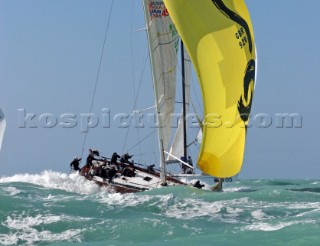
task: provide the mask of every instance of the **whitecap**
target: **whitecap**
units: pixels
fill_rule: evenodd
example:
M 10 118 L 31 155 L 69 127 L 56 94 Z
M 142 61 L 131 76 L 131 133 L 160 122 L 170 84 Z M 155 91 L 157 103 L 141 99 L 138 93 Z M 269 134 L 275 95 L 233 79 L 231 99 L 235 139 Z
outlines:
M 39 214 L 35 216 L 29 216 L 24 213 L 21 213 L 23 214 L 7 216 L 7 218 L 1 225 L 5 226 L 10 229 L 17 230 L 32 230 L 32 227 L 42 225 L 46 225 L 56 223 L 60 221 L 75 221 L 88 220 L 88 218 L 77 217 L 61 215 L 45 215 Z
M 254 180 L 253 183 L 261 183 L 263 181 L 261 180 Z
M 99 193 L 95 200 L 96 201 L 100 203 L 108 205 L 109 208 L 116 207 L 136 207 L 140 205 L 144 205 L 147 207 L 151 207 L 156 206 L 160 209 L 162 209 L 170 204 L 170 202 L 173 198 L 173 194 L 161 195 L 151 195 L 131 194 L 109 193 L 105 193 L 101 192 L 103 193 Z
M 14 187 L 10 187 L 12 186 L 8 187 L 4 187 L 3 190 L 7 192 L 12 196 L 19 194 L 21 191 L 22 193 L 22 191 Z
M 222 202 L 206 202 L 193 199 L 185 199 L 170 206 L 166 208 L 165 214 L 167 217 L 171 217 L 184 220 L 188 220 L 190 219 L 208 216 L 211 217 L 216 217 L 224 206 Z
M 268 218 L 269 218 L 261 209 L 259 210 L 255 210 L 251 212 L 252 217 L 256 220 L 264 220 Z
M 226 210 L 229 215 L 237 216 L 244 211 L 242 210 L 244 209 L 238 208 L 226 207 Z
M 319 214 L 320 210 L 320 208 L 315 208 L 317 209 L 314 209 L 310 211 L 300 213 L 296 215 L 296 217 L 300 217 L 311 216 L 315 215 L 316 216 Z
M 40 214 L 33 216 L 29 216 L 25 213 L 21 213 L 23 214 L 7 216 L 7 218 L 3 223 L 2 221 L 2 226 L 6 227 L 11 230 L 9 234 L 0 234 L 0 245 L 9 245 L 16 244 L 19 242 L 25 242 L 29 245 L 32 245 L 36 242 L 43 242 L 64 241 L 81 242 L 81 234 L 85 229 L 70 229 L 62 232 L 56 233 L 52 233 L 46 230 L 33 228 L 42 225 L 47 225 L 56 223 L 60 221 L 85 221 L 90 219 L 86 218 L 69 216 L 63 215 L 44 215 Z
M 12 216 L 14 217 L 8 216 L 7 219 L 2 224 L 9 228 L 9 229 L 22 230 L 28 230 L 32 228 L 33 226 L 37 226 L 43 224 L 49 224 L 54 223 L 60 221 L 61 217 L 59 216 L 52 216 L 54 215 L 48 216 L 38 215 L 34 217 L 30 216 L 18 215 L 20 216 Z
M 280 203 L 280 206 L 287 207 L 289 209 L 320 209 L 320 202 L 296 202 L 294 203 Z
M 48 170 L 43 172 L 40 174 L 17 174 L 11 177 L 4 177 L 0 178 L 0 183 L 24 182 L 41 186 L 46 188 L 64 190 L 64 191 L 80 193 L 81 194 L 94 194 L 100 192 L 105 189 L 100 187 L 96 184 L 88 180 L 84 177 L 76 173 L 68 174 L 56 172 Z
M 298 224 L 314 224 L 315 222 L 311 220 L 307 220 L 309 221 L 298 221 L 284 222 L 280 222 L 276 224 L 272 224 L 260 222 L 254 223 L 251 225 L 246 226 L 241 230 L 259 231 L 275 231 L 280 230 L 286 227 Z
M 52 200 L 56 198 L 56 196 L 49 194 L 48 197 L 44 198 L 44 200 Z
M 226 192 L 243 192 L 248 191 L 246 192 L 252 191 L 254 191 L 249 188 L 249 187 L 244 186 L 242 187 L 229 187 L 223 188 L 223 191 Z
M 18 232 L 7 234 L 0 234 L 0 245 L 17 245 L 17 244 L 22 242 L 26 242 L 27 245 L 33 245 L 37 242 L 50 242 L 60 241 L 77 242 L 81 243 L 81 233 L 85 230 L 81 229 L 72 229 L 57 233 L 52 233 L 49 231 L 36 231 L 38 230 L 26 231 Z

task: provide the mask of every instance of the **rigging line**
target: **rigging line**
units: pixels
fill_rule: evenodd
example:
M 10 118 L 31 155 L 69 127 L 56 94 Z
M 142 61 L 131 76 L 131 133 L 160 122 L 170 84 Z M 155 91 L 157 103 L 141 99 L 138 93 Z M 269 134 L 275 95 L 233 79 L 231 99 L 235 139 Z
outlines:
M 144 62 L 142 71 L 139 84 L 136 96 L 134 100 L 133 111 L 136 107 L 136 106 L 139 94 L 142 81 L 142 78 L 145 70 L 147 58 L 148 58 L 148 49 L 145 50 L 147 51 L 146 54 L 145 60 Z M 124 151 L 128 136 L 130 130 L 130 126 L 129 128 L 128 126 L 124 142 L 122 149 L 122 153 Z M 129 122 L 129 126 L 131 125 L 132 118 L 130 118 Z M 133 67 L 133 62 L 132 65 Z M 132 2 L 133 4 L 133 1 Z M 132 42 L 131 43 L 132 45 Z
M 193 94 L 195 95 L 196 101 L 198 105 L 202 105 L 201 104 L 199 101 L 199 99 L 196 93 L 196 89 L 195 88 L 193 76 L 191 76 L 191 80 L 189 86 L 189 87 L 192 86 L 193 88 L 194 93 Z M 181 65 L 178 61 L 178 56 L 176 56 L 177 64 L 178 69 L 180 74 L 182 74 L 182 70 Z M 191 62 L 191 60 L 190 56 L 188 56 L 184 58 L 184 61 Z M 191 90 L 189 89 L 190 90 L 189 99 L 191 102 L 193 104 L 191 94 Z M 166 26 L 163 19 L 160 20 L 162 20 L 164 25 L 162 26 L 166 27 Z M 201 107 L 200 106 L 200 110 L 202 113 L 203 114 Z M 180 41 L 181 40 L 182 42 L 182 40 L 179 34 Z M 171 45 L 172 50 L 174 50 L 174 49 Z M 195 109 L 194 105 L 193 105 L 193 109 Z M 169 30 L 165 30 L 168 32 L 169 32 Z M 180 52 L 183 52 L 181 49 Z M 182 76 L 184 76 L 183 74 Z
M 194 83 L 194 80 L 191 72 L 190 71 L 191 75 L 191 77 L 190 81 L 191 79 L 189 86 L 190 87 L 192 86 L 193 88 L 194 93 L 193 94 L 195 95 L 196 101 L 198 105 L 202 105 L 199 101 L 198 94 L 197 96 L 195 87 Z M 181 65 L 178 61 L 178 56 L 176 56 L 177 64 L 178 69 L 180 74 L 183 76 L 185 75 L 182 75 L 182 70 Z M 184 61 L 190 62 L 191 64 L 191 59 L 189 55 L 187 56 L 189 57 L 185 57 Z M 189 91 L 190 90 L 189 100 L 192 101 L 191 92 L 190 88 Z M 164 26 L 165 27 L 166 27 L 164 23 L 164 20 L 162 19 Z M 182 39 L 179 34 L 179 37 L 182 42 Z M 201 108 L 200 106 L 200 110 L 203 114 L 203 112 Z M 172 50 L 174 50 L 174 49 L 171 45 Z M 169 32 L 169 30 L 165 30 L 168 32 Z M 180 52 L 183 52 L 181 49 Z
M 191 101 L 192 104 L 191 89 L 191 83 L 194 91 L 194 92 L 196 91 L 195 89 L 193 77 L 191 75 L 191 69 L 189 70 L 190 76 L 190 80 L 188 87 L 189 85 L 189 101 L 188 105 Z M 185 75 L 184 73 L 183 75 L 181 63 L 179 63 L 179 59 L 178 56 L 176 56 L 177 66 L 179 74 L 184 77 Z M 184 56 L 184 61 L 180 61 L 183 62 L 190 62 L 191 64 L 191 59 L 189 55 L 188 56 Z M 161 19 L 163 23 L 163 26 L 166 28 L 166 26 L 163 19 Z M 197 96 L 195 93 L 196 100 L 199 104 L 199 101 Z M 182 43 L 182 39 L 179 34 L 178 37 Z M 175 52 L 173 46 L 168 46 L 171 47 L 172 51 Z M 166 29 L 166 30 L 168 34 L 170 31 Z M 180 51 L 180 52 L 184 52 L 181 48 Z M 179 95 L 180 94 L 179 92 L 181 91 L 178 91 Z M 195 108 L 194 106 L 193 108 Z
M 133 56 L 134 58 L 133 49 L 134 51 L 133 46 L 133 17 L 134 17 L 133 13 L 134 1 L 136 0 L 132 0 L 131 3 L 131 22 L 130 36 L 131 52 L 131 66 L 133 90 L 134 94 L 133 95 L 137 94 L 136 93 L 135 82 L 134 65 Z M 140 137 L 139 128 L 136 128 L 137 132 L 138 140 L 139 143 L 140 141 Z M 140 154 L 141 156 L 141 147 L 139 144 L 139 148 Z M 135 100 L 134 96 L 133 99 L 134 100 Z
M 144 153 L 136 154 L 132 153 L 134 154 L 130 153 L 134 156 L 137 156 L 150 155 L 149 151 L 148 153 Z
M 140 79 L 139 85 L 137 91 L 136 97 L 135 97 L 133 109 L 135 109 L 137 103 L 140 90 L 143 79 L 143 75 L 145 71 L 146 66 L 148 58 L 148 50 L 147 50 L 144 63 L 143 66 L 143 67 Z M 127 130 L 124 143 L 122 148 L 122 152 L 124 151 L 128 136 L 130 128 L 131 127 L 129 127 L 128 126 Z M 130 117 L 129 122 L 129 126 L 130 126 L 131 124 L 132 118 L 133 117 Z
M 145 137 L 139 142 L 128 149 L 126 152 L 128 152 L 144 141 L 154 134 L 156 131 L 156 129 L 154 130 Z
M 111 3 L 110 10 L 109 8 L 109 13 L 106 25 L 105 34 L 100 57 L 99 62 L 98 69 L 95 81 L 94 89 L 92 97 L 91 102 L 89 113 L 91 114 L 94 102 L 96 91 L 100 74 L 103 57 L 107 39 L 107 36 L 109 28 L 111 16 L 112 11 L 114 2 L 114 0 L 112 0 Z M 82 158 L 87 137 L 87 134 L 89 130 L 88 129 L 85 133 L 85 134 L 82 146 L 81 158 Z
M 137 133 L 138 137 L 138 141 L 140 144 L 140 137 L 139 128 L 136 128 Z M 141 146 L 139 143 L 139 147 L 140 157 L 141 155 Z
M 150 110 L 155 108 L 156 106 L 155 105 L 144 109 L 137 110 L 134 110 L 133 113 L 139 113 Z
M 203 119 L 201 119 L 201 118 L 197 112 L 195 106 L 192 101 L 191 99 L 191 104 L 197 119 L 200 126 L 202 129 L 202 125 Z
M 191 77 L 191 83 L 190 83 L 193 89 L 192 91 L 193 91 L 194 96 L 196 100 L 196 102 L 202 114 L 203 114 L 203 106 L 200 102 L 199 98 L 196 92 L 196 86 L 192 75 Z M 193 101 L 191 96 L 190 95 L 191 102 Z M 200 93 L 202 93 L 201 90 Z M 198 84 L 199 86 L 199 83 Z
M 133 93 L 134 96 L 136 92 L 135 89 L 135 80 L 134 73 L 133 56 L 134 58 L 133 49 L 133 37 L 132 33 L 133 27 L 133 12 L 134 0 L 132 0 L 131 5 L 131 18 L 130 35 L 130 43 L 131 51 L 130 49 L 131 59 L 131 65 L 132 81 L 134 95 Z M 133 99 L 134 101 L 134 98 Z

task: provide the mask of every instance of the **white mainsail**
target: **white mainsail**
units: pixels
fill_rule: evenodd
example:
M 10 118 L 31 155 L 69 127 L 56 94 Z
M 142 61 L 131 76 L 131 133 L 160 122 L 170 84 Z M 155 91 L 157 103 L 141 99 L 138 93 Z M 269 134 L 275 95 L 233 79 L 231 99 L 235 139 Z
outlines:
M 1 149 L 3 137 L 5 131 L 6 125 L 6 121 L 3 111 L 1 109 L 0 107 L 0 151 Z
M 176 90 L 176 81 L 177 53 L 179 42 L 179 37 L 174 25 L 162 0 L 144 0 L 144 4 L 145 18 L 147 26 L 147 31 L 149 46 L 149 50 L 152 69 L 153 82 L 157 117 L 160 152 L 160 158 L 162 167 L 164 168 L 164 151 L 168 151 L 171 134 L 172 115 L 174 111 Z

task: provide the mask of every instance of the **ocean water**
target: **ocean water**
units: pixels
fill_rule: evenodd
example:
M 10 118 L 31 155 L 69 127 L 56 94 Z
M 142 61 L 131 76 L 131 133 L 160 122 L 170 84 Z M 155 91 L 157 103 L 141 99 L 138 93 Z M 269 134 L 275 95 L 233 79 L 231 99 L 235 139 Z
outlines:
M 77 174 L 66 174 L 50 171 L 46 171 L 38 175 L 24 174 L 0 178 L 0 245 L 137 245 L 247 245 L 320 245 L 320 182 L 315 180 L 242 180 L 224 185 L 224 192 L 215 193 L 208 190 L 208 183 L 203 191 L 192 187 L 169 187 L 133 194 L 115 194 L 88 181 Z

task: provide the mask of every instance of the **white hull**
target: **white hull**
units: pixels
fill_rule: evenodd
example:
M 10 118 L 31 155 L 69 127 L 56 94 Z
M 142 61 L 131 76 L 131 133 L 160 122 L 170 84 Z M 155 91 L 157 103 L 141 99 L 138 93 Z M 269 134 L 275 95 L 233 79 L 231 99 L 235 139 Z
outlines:
M 83 172 L 81 174 L 90 180 L 95 181 L 99 185 L 109 187 L 116 192 L 125 193 L 129 193 L 143 191 L 163 187 L 160 177 L 159 171 L 148 171 L 147 168 L 135 167 L 134 175 L 133 177 L 129 177 L 121 174 L 121 172 L 117 172 L 116 176 L 112 178 L 110 184 L 107 178 L 105 179 L 96 175 L 92 176 Z M 186 185 L 185 183 L 178 179 L 174 177 L 168 176 L 166 179 L 166 185 L 171 186 Z
M 181 174 L 176 174 L 172 176 L 175 177 L 181 180 L 185 180 L 186 179 L 192 181 L 190 180 L 197 179 L 203 180 L 208 179 L 215 181 L 213 182 L 218 182 L 218 178 L 211 176 L 203 174 L 187 174 L 179 173 Z M 237 180 L 237 175 L 230 177 L 228 177 L 223 179 L 223 182 L 227 183 L 236 182 Z

